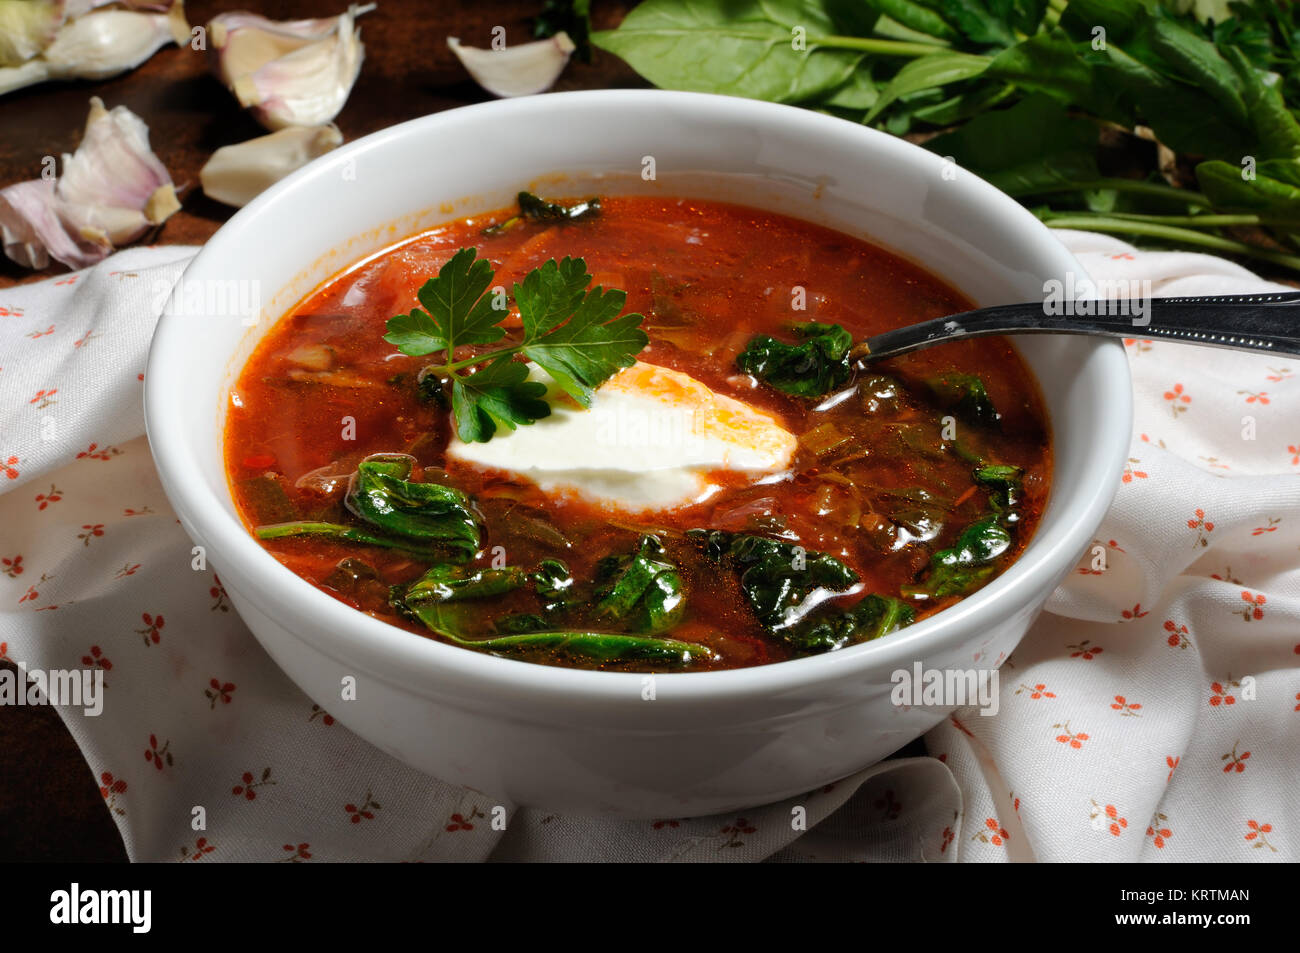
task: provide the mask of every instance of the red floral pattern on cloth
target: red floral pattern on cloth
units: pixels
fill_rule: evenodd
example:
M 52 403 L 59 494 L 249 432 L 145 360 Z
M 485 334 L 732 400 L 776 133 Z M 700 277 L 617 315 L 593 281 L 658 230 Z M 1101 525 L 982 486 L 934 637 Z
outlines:
M 1138 408 L 1131 459 L 1114 480 L 1119 495 L 1091 548 L 1002 670 L 999 715 L 961 709 L 925 736 L 932 757 L 895 759 L 775 804 L 713 817 L 618 822 L 561 816 L 499 803 L 425 777 L 362 742 L 345 729 L 347 700 L 305 698 L 268 659 L 232 610 L 216 567 L 200 564 L 159 487 L 143 431 L 139 400 L 154 310 L 191 253 L 186 248 L 132 249 L 78 275 L 0 292 L 0 526 L 0 655 L 34 667 L 91 667 L 111 676 L 101 717 L 62 709 L 133 860 L 269 862 L 498 859 L 747 860 L 1297 860 L 1294 766 L 1300 759 L 1300 502 L 1293 484 L 1300 461 L 1300 362 L 1190 349 L 1148 338 L 1127 342 Z M 1204 256 L 1145 253 L 1103 236 L 1062 233 L 1097 278 L 1150 278 L 1160 294 L 1244 293 L 1268 288 L 1235 265 Z
M 1300 816 L 1300 804 L 1283 779 L 1300 759 L 1300 651 L 1294 635 L 1300 628 L 1300 501 L 1294 478 L 1300 447 L 1292 422 L 1300 415 L 1299 361 L 1187 348 L 1157 340 L 1127 341 L 1135 394 L 1134 443 L 1112 507 L 1097 535 L 1103 561 L 1090 549 L 1002 670 L 1003 713 L 1015 713 L 1020 725 L 959 710 L 962 732 L 947 720 L 926 737 L 929 750 L 942 753 L 964 791 L 966 817 L 1009 819 L 1002 799 L 985 779 L 1050 796 L 1027 800 L 1016 816 L 1023 825 L 1026 851 L 1009 859 L 1236 861 L 1296 860 L 1298 846 L 1280 818 Z M 1065 233 L 1083 264 L 1099 277 L 1150 279 L 1158 296 L 1276 291 L 1236 266 L 1206 256 L 1135 252 L 1132 262 L 1112 259 L 1123 243 L 1104 236 Z M 1021 700 L 1048 686 L 1058 696 L 1049 709 Z M 962 860 L 988 859 L 965 846 Z M 1036 722 L 1042 742 L 1024 735 Z M 1021 844 L 1011 827 L 1010 851 Z

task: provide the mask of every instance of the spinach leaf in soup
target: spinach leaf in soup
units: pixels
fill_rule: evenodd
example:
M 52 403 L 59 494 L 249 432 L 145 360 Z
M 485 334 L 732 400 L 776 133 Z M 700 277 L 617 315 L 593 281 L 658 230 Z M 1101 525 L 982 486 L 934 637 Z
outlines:
M 573 582 L 562 562 L 548 559 L 533 574 L 520 568 L 486 569 L 448 565 L 435 566 L 409 586 L 393 586 L 389 602 L 402 615 L 420 621 L 433 632 L 459 646 L 509 656 L 549 653 L 597 663 L 648 661 L 671 665 L 685 665 L 714 658 L 712 650 L 700 644 L 640 634 L 595 631 L 557 625 L 535 613 L 514 613 L 489 621 L 496 635 L 469 638 L 466 631 L 476 623 L 481 626 L 492 610 L 476 603 L 532 584 L 543 599 L 567 590 Z M 621 613 L 620 620 L 649 632 L 655 625 L 671 628 L 684 610 L 678 578 L 675 588 L 667 577 L 676 578 L 675 568 L 641 553 L 659 554 L 643 541 L 642 547 L 622 565 L 622 570 L 606 598 L 616 598 Z
M 303 520 L 272 524 L 259 525 L 254 530 L 254 535 L 261 540 L 270 540 L 304 536 L 320 537 L 396 550 L 426 559 L 445 558 L 448 554 L 446 550 L 436 545 L 407 538 L 402 538 L 375 531 L 367 527 L 320 521 Z
M 920 582 L 901 588 L 901 594 L 914 599 L 929 600 L 968 595 L 991 578 L 995 574 L 997 560 L 1010 551 L 1013 542 L 1010 530 L 1021 519 L 1017 508 L 1021 499 L 1023 470 L 1017 466 L 1002 464 L 981 464 L 972 471 L 973 483 L 988 490 L 988 504 L 991 512 L 966 527 L 951 547 L 936 552 L 932 555 L 925 576 Z
M 740 535 L 718 530 L 712 531 L 700 529 L 688 531 L 688 537 L 704 543 L 704 553 L 712 559 L 725 562 L 738 571 L 741 587 L 761 624 L 774 632 L 798 620 L 798 611 L 809 594 L 820 588 L 838 592 L 846 590 L 859 580 L 857 573 L 837 559 L 827 554 L 809 551 L 796 544 L 752 535 Z
M 549 616 L 563 611 L 574 604 L 575 596 L 575 582 L 568 567 L 563 561 L 556 559 L 543 559 L 531 576 L 531 580 L 541 603 L 543 611 Z
M 348 510 L 364 521 L 392 535 L 446 550 L 449 558 L 459 561 L 469 560 L 477 551 L 480 543 L 480 527 L 467 496 L 456 488 L 436 483 L 420 483 L 409 480 L 416 460 L 406 454 L 374 454 L 361 461 L 351 479 L 345 501 Z
M 844 385 L 852 374 L 849 352 L 853 344 L 853 336 L 840 325 L 812 321 L 793 324 L 791 330 L 800 339 L 799 343 L 789 344 L 767 335 L 758 335 L 750 339 L 746 348 L 736 359 L 737 366 L 743 371 L 788 394 L 806 397 L 822 396 Z
M 989 506 L 1004 524 L 1019 522 L 1019 515 L 1016 510 L 1021 494 L 1023 470 L 1019 467 L 1009 465 L 992 464 L 977 467 L 973 473 L 973 481 L 989 490 Z
M 800 653 L 819 653 L 836 650 L 849 644 L 874 639 L 911 623 L 916 617 L 911 607 L 891 597 L 870 594 L 849 609 L 837 611 L 829 604 L 818 601 L 804 607 L 816 592 L 844 592 L 861 580 L 857 573 L 830 554 L 806 550 L 795 544 L 762 537 L 699 529 L 688 531 L 688 536 L 703 544 L 705 555 L 738 571 L 740 586 L 759 623 L 770 633 Z
M 438 604 L 497 596 L 523 587 L 529 578 L 523 569 L 516 567 L 496 569 L 473 568 L 461 565 L 436 565 L 419 578 L 405 587 L 401 599 L 406 608 L 413 609 L 424 604 Z
M 931 540 L 941 534 L 953 504 L 951 500 L 938 497 L 924 487 L 912 486 L 883 491 L 880 495 L 887 507 L 885 511 L 891 523 L 906 530 L 911 540 L 922 542 Z
M 596 567 L 598 601 L 595 607 L 596 619 L 615 623 L 621 628 L 636 632 L 657 633 L 669 630 L 682 620 L 685 610 L 684 586 L 676 566 L 666 560 L 663 546 L 653 534 L 641 537 L 637 551 L 629 555 L 605 557 Z
M 442 633 L 457 645 L 503 655 L 524 655 L 542 652 L 599 663 L 642 661 L 683 666 L 712 659 L 716 656 L 707 646 L 684 641 L 646 636 L 580 631 L 545 631 L 502 636 L 472 641 L 461 639 L 449 633 Z
M 430 560 L 464 562 L 475 556 L 480 544 L 480 524 L 468 497 L 458 489 L 437 483 L 423 483 L 409 480 L 417 461 L 407 454 L 389 453 L 367 456 L 352 475 L 344 502 L 348 511 L 359 520 L 359 524 L 346 524 L 322 520 L 300 520 L 258 525 L 253 532 L 259 539 L 269 540 L 305 536 L 321 537 L 397 550 Z
M 1010 549 L 1012 542 L 1011 534 L 995 515 L 990 514 L 967 526 L 960 534 L 952 547 L 933 553 L 927 572 L 922 582 L 901 587 L 903 596 L 924 600 L 940 599 L 949 596 L 969 594 L 991 578 L 995 571 L 995 561 Z
M 841 612 L 819 612 L 787 630 L 784 635 L 787 642 L 798 650 L 810 653 L 820 653 L 836 650 L 855 643 L 873 640 L 911 624 L 916 618 L 912 607 L 897 599 L 877 594 L 869 594 L 852 607 Z
M 948 410 L 970 423 L 988 426 L 997 426 L 1001 418 L 987 392 L 984 382 L 977 375 L 953 372 L 930 378 L 925 383 L 943 408 Z
M 599 197 L 594 197 L 568 205 L 543 199 L 533 193 L 522 191 L 517 194 L 517 200 L 520 210 L 518 214 L 483 229 L 483 235 L 495 235 L 500 234 L 524 222 L 556 223 L 581 221 L 599 215 L 601 206 Z

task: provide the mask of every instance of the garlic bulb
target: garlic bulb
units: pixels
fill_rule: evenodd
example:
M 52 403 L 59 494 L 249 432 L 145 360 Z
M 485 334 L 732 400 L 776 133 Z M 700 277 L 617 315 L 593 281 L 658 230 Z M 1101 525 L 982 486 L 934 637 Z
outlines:
M 496 50 L 465 46 L 456 37 L 447 37 L 447 43 L 474 80 L 486 90 L 500 97 L 510 97 L 536 94 L 549 89 L 560 76 L 576 46 L 565 32 L 561 31 L 546 39 Z
M 183 4 L 178 0 L 162 12 L 145 11 L 132 9 L 93 10 L 63 24 L 38 54 L 16 66 L 0 69 L 0 94 L 50 79 L 105 79 L 136 68 L 168 43 L 185 44 L 189 38 L 189 26 L 184 14 Z
M 333 123 L 316 127 L 289 127 L 267 135 L 218 149 L 203 167 L 199 174 L 203 190 L 209 197 L 228 205 L 242 207 L 267 188 L 313 159 L 339 146 L 344 138 Z
M 6 256 L 23 266 L 43 269 L 52 257 L 74 268 L 87 266 L 105 257 L 116 246 L 136 239 L 150 227 L 161 223 L 179 208 L 170 174 L 150 149 L 147 126 L 125 106 L 108 111 L 98 97 L 92 97 L 84 135 L 74 155 L 63 154 L 63 173 L 57 182 L 40 178 L 0 190 L 0 231 Z
M 375 4 L 354 5 L 337 17 L 291 21 L 274 21 L 244 11 L 221 14 L 207 24 L 214 60 L 213 69 L 241 103 L 267 128 L 274 131 L 291 126 L 318 126 L 334 119 L 344 105 L 360 71 L 365 52 L 354 19 L 375 8 Z

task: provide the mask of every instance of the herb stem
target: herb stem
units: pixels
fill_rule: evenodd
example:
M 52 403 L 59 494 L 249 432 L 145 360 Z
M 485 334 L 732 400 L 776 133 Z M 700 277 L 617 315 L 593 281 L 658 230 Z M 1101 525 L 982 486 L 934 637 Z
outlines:
M 1111 233 L 1139 235 L 1189 245 L 1203 247 L 1270 262 L 1295 270 L 1300 271 L 1300 256 L 1291 255 L 1190 229 L 1141 221 L 1083 214 L 1052 214 L 1043 220 L 1051 228 L 1073 228 Z
M 911 42 L 870 37 L 869 38 L 828 35 L 809 39 L 809 46 L 855 50 L 886 56 L 917 57 L 929 55 L 942 50 L 950 49 L 949 45 L 940 41 L 932 43 Z
M 365 528 L 318 521 L 295 521 L 286 523 L 262 525 L 255 528 L 254 533 L 258 538 L 264 540 L 303 536 L 324 536 L 330 538 L 390 548 L 428 559 L 441 555 L 432 543 L 420 543 L 397 538 Z
M 1023 196 L 1113 189 L 1118 191 L 1169 199 L 1198 207 L 1211 207 L 1211 202 L 1202 193 L 1188 189 L 1177 188 L 1173 186 L 1136 179 L 1109 177 L 1086 182 L 1066 183 L 1058 185 L 1047 185 L 1021 190 L 1014 190 L 1008 194 Z
M 494 360 L 504 355 L 513 355 L 520 352 L 526 346 L 522 343 L 517 345 L 497 349 L 486 355 L 482 354 L 472 357 L 442 365 L 431 365 L 430 369 L 434 372 L 451 376 L 454 372 L 463 368 L 485 363 L 490 359 Z
M 1109 217 L 1127 220 L 1142 221 L 1154 224 L 1195 227 L 1251 226 L 1300 228 L 1300 219 L 1264 216 L 1253 214 L 1209 214 L 1182 216 L 1143 215 L 1136 213 L 1114 213 L 1109 213 Z

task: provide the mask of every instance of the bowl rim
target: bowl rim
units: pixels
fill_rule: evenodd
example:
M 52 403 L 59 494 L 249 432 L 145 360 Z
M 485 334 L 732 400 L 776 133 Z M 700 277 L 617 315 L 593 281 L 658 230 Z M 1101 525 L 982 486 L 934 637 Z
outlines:
M 187 445 L 179 402 L 170 398 L 184 382 L 173 355 L 186 346 L 181 318 L 163 311 L 152 339 L 145 376 L 144 405 L 147 434 L 163 486 L 185 529 L 224 563 L 238 562 L 247 572 L 216 571 L 259 581 L 236 592 L 273 619 L 277 613 L 261 598 L 263 588 L 281 589 L 299 620 L 283 627 L 334 659 L 365 660 L 372 674 L 423 696 L 437 694 L 431 674 L 528 700 L 625 700 L 639 695 L 647 674 L 575 669 L 497 657 L 424 638 L 352 608 L 299 577 L 263 549 L 208 485 Z M 1029 606 L 1081 552 L 1110 505 L 1129 446 L 1132 396 L 1127 357 L 1118 340 L 1073 338 L 1082 361 L 1108 381 L 1106 411 L 1078 493 L 1069 500 L 1074 517 L 1045 538 L 1038 527 L 1032 561 L 1023 555 L 985 587 L 953 606 L 890 636 L 822 655 L 738 669 L 654 674 L 656 691 L 680 700 L 732 700 L 785 693 L 875 670 L 905 668 L 959 646 L 975 631 L 990 628 Z M 240 233 L 259 226 L 285 196 L 332 182 L 344 164 L 428 128 L 473 117 L 489 122 L 508 122 L 513 115 L 587 106 L 686 110 L 705 120 L 711 115 L 763 125 L 782 124 L 819 138 L 856 136 L 873 150 L 873 161 L 913 163 L 939 176 L 947 160 L 892 135 L 797 107 L 706 93 L 638 89 L 574 91 L 490 101 L 438 112 L 382 129 L 331 151 L 272 186 L 235 214 L 201 247 L 180 280 L 195 281 L 223 257 L 238 253 Z M 1002 230 L 1024 228 L 1041 238 L 1043 263 L 1059 275 L 1087 273 L 1039 219 L 993 186 L 973 174 L 961 176 L 962 185 Z

